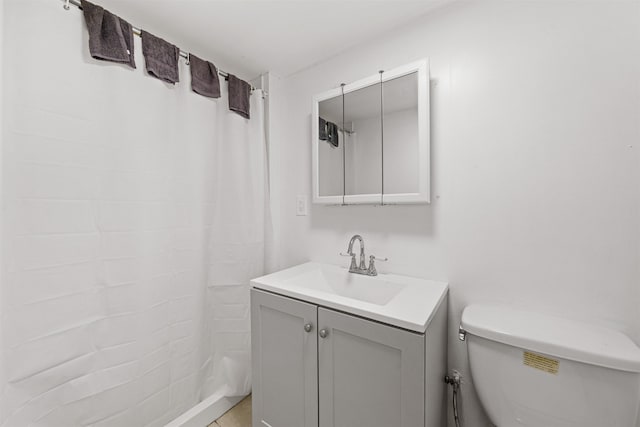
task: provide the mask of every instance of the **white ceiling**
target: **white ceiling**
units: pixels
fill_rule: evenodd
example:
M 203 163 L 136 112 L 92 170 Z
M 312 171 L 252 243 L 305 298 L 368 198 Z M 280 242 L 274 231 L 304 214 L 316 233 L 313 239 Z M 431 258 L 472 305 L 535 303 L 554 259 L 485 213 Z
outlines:
M 406 23 L 452 0 L 279 0 L 92 0 L 132 23 L 214 63 L 221 69 L 237 74 L 246 79 L 252 79 L 267 70 L 282 76 L 286 76 L 333 56 L 344 50 Z

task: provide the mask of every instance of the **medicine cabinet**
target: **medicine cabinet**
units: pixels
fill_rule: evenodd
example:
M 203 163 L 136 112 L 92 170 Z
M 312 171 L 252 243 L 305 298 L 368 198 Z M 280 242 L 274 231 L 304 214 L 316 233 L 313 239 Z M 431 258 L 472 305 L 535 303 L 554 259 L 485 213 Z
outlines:
M 387 71 L 382 71 L 371 76 L 313 96 L 312 131 L 312 168 L 313 202 L 319 204 L 347 205 L 352 204 L 407 204 L 428 203 L 430 199 L 430 146 L 429 83 L 428 60 L 424 59 Z

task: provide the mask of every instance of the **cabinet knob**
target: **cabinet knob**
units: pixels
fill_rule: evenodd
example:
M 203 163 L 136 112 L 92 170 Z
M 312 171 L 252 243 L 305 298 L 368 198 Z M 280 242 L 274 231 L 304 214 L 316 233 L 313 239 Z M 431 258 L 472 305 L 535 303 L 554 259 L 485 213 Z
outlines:
M 304 328 L 305 332 L 309 333 L 313 328 L 313 325 L 310 323 L 308 323 L 304 325 Z
M 325 329 L 321 329 L 319 332 L 319 336 L 322 338 L 326 338 L 328 335 L 328 331 Z

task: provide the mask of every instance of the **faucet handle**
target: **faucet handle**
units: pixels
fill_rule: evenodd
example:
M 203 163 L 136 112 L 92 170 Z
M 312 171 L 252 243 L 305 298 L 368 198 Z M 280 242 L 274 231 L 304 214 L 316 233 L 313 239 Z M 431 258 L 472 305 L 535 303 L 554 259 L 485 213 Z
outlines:
M 357 267 L 355 255 L 356 254 L 352 253 L 343 254 L 341 251 L 339 255 L 347 257 L 351 257 L 351 261 L 349 269 L 350 272 L 353 272 L 357 270 Z
M 367 274 L 371 276 L 375 276 L 377 275 L 377 271 L 375 266 L 375 262 L 376 260 L 386 262 L 384 261 L 388 261 L 388 258 L 378 258 L 373 255 L 370 255 L 369 260 L 369 266 L 367 270 Z

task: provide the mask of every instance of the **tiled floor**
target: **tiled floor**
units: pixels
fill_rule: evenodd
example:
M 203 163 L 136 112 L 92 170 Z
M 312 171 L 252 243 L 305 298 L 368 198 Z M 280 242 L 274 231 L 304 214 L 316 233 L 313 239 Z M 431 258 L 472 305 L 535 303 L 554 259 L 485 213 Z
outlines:
M 251 395 L 248 396 L 214 422 L 208 426 L 210 427 L 251 427 Z

